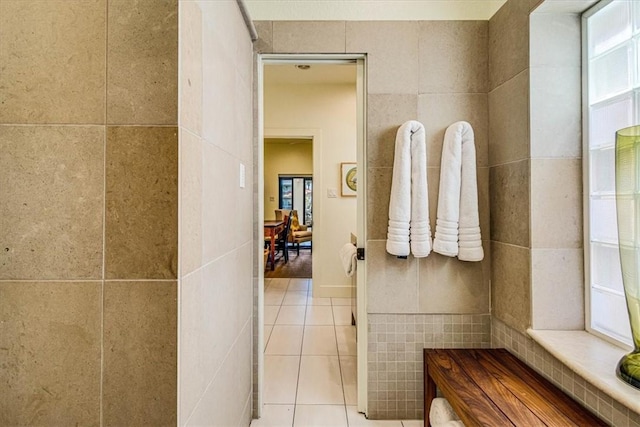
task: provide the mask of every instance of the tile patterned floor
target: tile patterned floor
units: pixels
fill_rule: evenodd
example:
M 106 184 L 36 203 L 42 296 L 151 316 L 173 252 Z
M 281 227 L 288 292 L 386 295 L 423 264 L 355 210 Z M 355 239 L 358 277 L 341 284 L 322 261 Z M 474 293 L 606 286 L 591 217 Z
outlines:
M 422 427 L 423 422 L 419 420 L 378 421 L 368 420 L 357 411 L 355 327 L 351 325 L 350 299 L 344 298 L 313 298 L 310 291 L 311 279 L 290 279 L 274 278 L 265 280 L 265 339 L 264 406 L 262 419 L 252 421 L 251 427 Z

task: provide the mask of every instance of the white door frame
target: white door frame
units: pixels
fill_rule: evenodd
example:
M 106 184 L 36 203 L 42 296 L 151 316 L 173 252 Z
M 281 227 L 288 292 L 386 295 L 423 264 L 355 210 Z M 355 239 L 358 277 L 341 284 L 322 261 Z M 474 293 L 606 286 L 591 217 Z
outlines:
M 258 207 L 258 221 L 256 235 L 261 236 L 264 220 L 264 139 L 265 135 L 264 122 L 264 64 L 310 64 L 317 63 L 326 64 L 351 62 L 357 64 L 357 163 L 358 167 L 357 228 L 358 247 L 364 249 L 366 244 L 366 114 L 366 55 L 362 54 L 257 54 L 257 61 L 258 144 Z M 366 272 L 365 261 L 358 260 L 357 274 L 357 370 L 358 411 L 366 414 L 367 410 L 367 323 L 366 300 Z M 261 415 L 263 403 L 264 353 L 264 262 L 262 257 L 258 257 L 258 314 L 258 341 L 258 414 Z M 316 158 L 315 151 L 321 137 L 318 129 L 305 130 L 305 135 L 300 135 L 300 128 L 295 135 L 284 129 L 268 129 L 269 136 L 304 136 L 313 138 L 315 164 Z M 258 253 L 262 254 L 262 241 L 258 239 Z M 319 188 L 314 178 L 314 192 Z M 316 199 L 316 194 L 314 194 L 314 204 Z

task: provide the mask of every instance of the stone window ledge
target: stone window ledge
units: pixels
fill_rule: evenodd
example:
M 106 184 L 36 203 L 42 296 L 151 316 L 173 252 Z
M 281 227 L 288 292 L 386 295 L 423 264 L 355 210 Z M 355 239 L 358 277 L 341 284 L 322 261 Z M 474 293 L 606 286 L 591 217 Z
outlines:
M 615 373 L 615 369 L 619 359 L 629 351 L 605 341 L 585 331 L 534 330 L 529 328 L 527 332 L 529 336 L 551 354 L 585 380 L 611 397 L 635 412 L 640 413 L 640 391 L 618 379 Z

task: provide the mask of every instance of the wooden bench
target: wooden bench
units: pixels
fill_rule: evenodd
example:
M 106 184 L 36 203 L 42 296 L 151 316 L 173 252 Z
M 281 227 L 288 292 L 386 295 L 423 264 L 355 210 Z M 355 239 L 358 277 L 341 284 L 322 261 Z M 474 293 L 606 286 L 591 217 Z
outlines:
M 425 393 L 425 427 L 430 427 L 429 416 L 431 402 L 436 396 L 436 388 L 440 390 L 443 396 L 447 399 L 466 427 L 481 426 L 590 426 L 606 426 L 607 424 L 597 418 L 546 379 L 504 349 L 442 349 L 434 350 L 424 349 Z

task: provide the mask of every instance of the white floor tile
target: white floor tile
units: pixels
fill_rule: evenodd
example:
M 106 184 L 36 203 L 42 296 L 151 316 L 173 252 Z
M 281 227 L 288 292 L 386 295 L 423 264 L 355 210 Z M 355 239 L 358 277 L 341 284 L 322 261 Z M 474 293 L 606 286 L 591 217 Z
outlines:
M 272 332 L 266 349 L 264 354 L 271 355 L 300 355 L 302 344 L 303 332 L 304 326 L 275 325 Z
M 287 278 L 271 278 L 270 280 L 270 284 L 269 288 L 272 289 L 277 289 L 281 290 L 286 291 L 289 285 L 291 279 Z
M 358 412 L 356 406 L 347 406 L 347 415 L 348 419 L 349 427 L 403 427 L 401 421 L 393 420 L 369 420 L 365 418 L 364 414 Z M 422 425 L 419 427 L 423 427 Z
M 339 356 L 357 356 L 356 341 L 356 330 L 355 326 L 347 326 L 344 325 L 335 327 Z
M 299 291 L 308 291 L 310 288 L 310 280 L 308 279 L 292 278 L 293 279 L 289 279 L 290 281 L 288 290 Z
M 332 297 L 331 299 L 333 307 L 334 306 L 351 306 L 352 300 L 351 298 L 338 298 Z
M 302 353 L 304 355 L 338 355 L 334 326 L 324 326 L 306 325 L 304 329 L 304 333 Z
M 403 427 L 424 427 L 424 420 L 402 420 L 402 423 Z
M 261 418 L 252 420 L 250 426 L 253 427 L 288 427 L 293 425 L 294 405 L 264 405 Z
M 294 423 L 294 427 L 348 427 L 347 419 L 344 405 L 296 405 Z
M 307 301 L 307 291 L 287 291 L 282 304 L 285 305 L 306 305 Z
M 352 325 L 352 320 L 351 307 L 349 306 L 334 306 L 333 309 L 334 320 L 336 325 Z
M 338 356 L 302 356 L 296 404 L 344 404 L 344 399 L 341 381 Z
M 281 305 L 285 294 L 285 290 L 275 289 L 270 288 L 265 291 L 264 296 L 264 302 L 265 306 L 277 306 Z
M 340 357 L 340 362 L 345 400 L 347 405 L 357 405 L 357 361 L 355 356 L 347 356 L 345 357 Z
M 264 324 L 267 325 L 271 325 L 275 324 L 275 323 L 280 306 L 274 305 L 265 305 L 264 310 Z
M 327 306 L 331 305 L 331 299 L 329 298 L 315 297 L 309 296 L 307 300 L 307 305 L 316 305 Z
M 328 306 L 308 306 L 307 311 L 305 324 L 309 325 L 334 325 L 333 320 L 332 307 Z
M 265 404 L 294 404 L 296 399 L 296 393 L 298 378 L 298 372 L 300 360 L 300 356 L 271 356 L 265 355 L 264 384 L 263 400 Z
M 264 344 L 265 350 L 267 346 L 274 326 L 272 325 L 265 325 L 264 328 Z
M 304 325 L 305 320 L 305 316 L 306 306 L 281 306 L 276 322 L 276 325 Z

